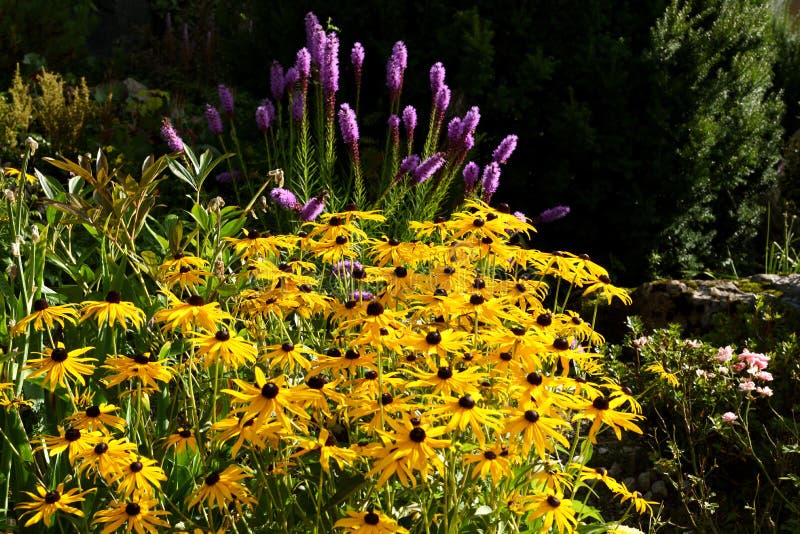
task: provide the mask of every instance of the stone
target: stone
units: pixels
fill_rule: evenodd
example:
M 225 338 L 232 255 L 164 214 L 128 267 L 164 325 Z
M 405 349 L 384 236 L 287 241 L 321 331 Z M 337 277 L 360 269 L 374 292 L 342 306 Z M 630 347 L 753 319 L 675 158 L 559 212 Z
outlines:
M 654 482 L 650 488 L 650 491 L 655 498 L 662 499 L 668 497 L 668 490 L 666 485 L 663 480 L 658 480 Z

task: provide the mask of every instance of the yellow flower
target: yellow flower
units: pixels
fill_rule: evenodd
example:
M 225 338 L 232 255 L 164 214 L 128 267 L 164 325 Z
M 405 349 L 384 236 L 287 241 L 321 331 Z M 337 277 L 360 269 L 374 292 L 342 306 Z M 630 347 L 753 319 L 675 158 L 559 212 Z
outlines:
M 194 453 L 199 452 L 195 434 L 191 429 L 183 427 L 179 427 L 176 433 L 169 435 L 165 440 L 165 448 L 175 447 L 175 453 L 177 454 L 184 453 L 191 449 Z
M 85 430 L 98 430 L 106 434 L 110 434 L 111 432 L 108 427 L 112 427 L 120 431 L 124 431 L 126 424 L 125 419 L 111 414 L 120 408 L 112 404 L 104 403 L 88 407 L 85 411 L 76 413 L 72 415 L 66 420 L 72 427 Z
M 250 342 L 236 335 L 231 335 L 230 331 L 220 329 L 214 335 L 204 334 L 198 334 L 193 337 L 192 341 L 196 348 L 198 356 L 203 356 L 204 365 L 208 368 L 218 360 L 228 369 L 237 369 L 247 363 L 254 363 L 258 354 L 257 349 Z
M 159 311 L 154 314 L 154 321 L 165 323 L 161 330 L 176 330 L 180 327 L 184 332 L 199 328 L 216 332 L 218 323 L 226 319 L 230 320 L 234 319 L 228 313 L 219 309 L 219 303 L 213 302 L 206 304 L 202 297 L 195 295 L 190 296 L 186 302 L 182 302 L 174 294 L 167 292 L 171 307 Z
M 258 504 L 250 492 L 240 481 L 252 476 L 237 465 L 231 464 L 223 471 L 214 471 L 205 478 L 202 486 L 193 493 L 187 500 L 190 509 L 204 502 L 212 508 L 215 506 L 222 511 L 234 498 L 238 506 L 249 503 Z
M 674 388 L 678 388 L 680 383 L 676 374 L 659 362 L 656 362 L 646 367 L 645 366 L 645 370 L 653 372 L 659 375 L 660 378 L 665 381 Z
M 446 431 L 457 429 L 463 432 L 468 426 L 482 447 L 486 440 L 484 429 L 496 430 L 500 423 L 498 422 L 499 413 L 495 410 L 478 406 L 477 402 L 483 398 L 478 394 L 471 395 L 467 394 L 460 397 L 453 397 L 447 398 L 445 403 L 431 408 L 428 413 L 435 416 L 450 418 L 446 425 Z
M 60 483 L 55 490 L 48 490 L 40 485 L 36 487 L 36 494 L 27 491 L 23 491 L 31 500 L 17 505 L 18 509 L 27 510 L 21 514 L 20 519 L 28 515 L 32 516 L 25 522 L 24 527 L 28 527 L 42 521 L 46 527 L 52 526 L 56 512 L 60 511 L 80 517 L 84 517 L 84 513 L 79 509 L 70 505 L 83 501 L 86 494 L 95 490 L 93 489 L 84 491 L 74 488 L 64 492 L 64 483 Z
M 508 449 L 499 444 L 491 448 L 476 452 L 464 455 L 465 462 L 469 464 L 475 464 L 471 473 L 472 478 L 485 478 L 490 475 L 495 485 L 504 479 L 513 477 L 510 464 Z
M 446 395 L 454 394 L 461 395 L 478 393 L 478 385 L 485 378 L 485 374 L 475 367 L 468 368 L 464 370 L 454 372 L 451 366 L 441 366 L 434 372 L 429 373 L 421 372 L 412 373 L 419 379 L 408 384 L 408 388 L 423 387 L 433 387 L 432 393 Z
M 29 359 L 25 369 L 33 369 L 26 379 L 36 378 L 45 375 L 44 385 L 49 385 L 50 391 L 55 391 L 57 385 L 67 387 L 67 377 L 71 377 L 79 383 L 85 385 L 83 375 L 92 375 L 94 371 L 94 366 L 88 362 L 98 361 L 94 358 L 80 358 L 79 356 L 93 349 L 95 347 L 85 347 L 69 351 L 65 349 L 63 343 L 59 342 L 56 348 L 46 348 L 43 358 Z
M 619 298 L 622 303 L 629 306 L 633 301 L 625 289 L 617 287 L 611 284 L 610 277 L 604 274 L 597 277 L 596 281 L 584 290 L 583 296 L 599 290 L 602 290 L 607 300 L 607 304 L 611 304 L 612 298 L 615 297 Z
M 260 368 L 255 367 L 255 383 L 252 384 L 239 379 L 233 379 L 234 383 L 239 386 L 240 391 L 222 388 L 221 392 L 232 396 L 231 404 L 236 407 L 233 413 L 242 414 L 243 420 L 255 419 L 255 424 L 259 425 L 265 422 L 270 417 L 276 417 L 288 429 L 292 428 L 292 423 L 287 416 L 286 411 L 305 419 L 309 417 L 295 402 L 292 390 L 284 386 L 285 378 L 281 376 L 268 381 L 265 374 Z
M 22 174 L 21 170 L 11 167 L 5 167 L 0 170 L 7 176 L 18 179 Z M 25 180 L 30 184 L 35 184 L 39 181 L 35 176 L 25 172 Z
M 206 260 L 192 255 L 187 255 L 180 251 L 175 253 L 171 259 L 165 259 L 163 263 L 159 266 L 159 270 L 162 274 L 179 271 L 183 269 L 196 270 L 207 270 L 208 264 Z
M 118 385 L 129 379 L 138 378 L 145 389 L 160 391 L 156 381 L 169 382 L 172 378 L 174 371 L 171 367 L 165 366 L 165 360 L 158 360 L 152 361 L 149 352 L 132 356 L 115 356 L 107 358 L 103 368 L 113 372 L 106 380 L 107 387 Z
M 537 410 L 531 409 L 522 410 L 518 409 L 510 409 L 508 412 L 510 417 L 503 431 L 512 435 L 521 435 L 522 443 L 522 450 L 526 455 L 533 446 L 540 458 L 545 458 L 547 451 L 553 450 L 554 446 L 550 439 L 556 441 L 565 447 L 569 448 L 569 441 L 557 431 L 557 426 L 569 426 L 568 422 L 555 418 L 542 415 Z
M 92 317 L 95 317 L 99 326 L 106 322 L 110 328 L 117 324 L 125 328 L 129 322 L 138 329 L 144 324 L 145 318 L 145 313 L 131 302 L 121 300 L 121 296 L 119 292 L 112 290 L 107 295 L 105 301 L 86 301 L 81 303 L 83 313 L 79 321 L 82 322 Z
M 444 465 L 436 450 L 450 446 L 451 440 L 436 439 L 447 431 L 444 426 L 435 427 L 422 423 L 417 416 L 400 421 L 388 420 L 389 424 L 394 428 L 396 433 L 382 432 L 392 444 L 388 444 L 384 447 L 383 458 L 377 462 L 368 475 L 383 472 L 379 480 L 379 485 L 388 478 L 387 473 L 391 474 L 392 469 L 397 469 L 393 465 L 396 460 L 400 462 L 408 472 L 419 471 L 424 481 L 433 465 L 440 472 L 444 469 Z
M 108 482 L 115 478 L 118 474 L 122 472 L 127 462 L 128 457 L 136 451 L 136 444 L 128 442 L 126 438 L 116 439 L 104 436 L 98 439 L 94 447 L 81 452 L 80 457 L 83 461 L 78 465 L 77 469 L 78 473 L 98 473 Z
M 330 460 L 336 461 L 340 469 L 344 469 L 344 465 L 349 464 L 359 458 L 358 452 L 350 449 L 336 446 L 337 440 L 326 428 L 322 428 L 316 440 L 301 438 L 296 440 L 300 450 L 289 457 L 298 457 L 313 451 L 318 450 L 320 454 L 320 464 L 322 468 L 326 473 L 330 474 Z
M 100 534 L 110 534 L 125 526 L 125 531 L 129 534 L 132 530 L 139 534 L 157 534 L 170 527 L 168 522 L 159 517 L 169 515 L 169 512 L 161 510 L 153 510 L 158 501 L 154 499 L 144 499 L 134 502 L 118 501 L 110 509 L 96 512 L 92 525 L 106 523 Z M 156 527 L 164 527 L 160 529 Z
M 396 521 L 382 513 L 369 510 L 368 512 L 346 511 L 348 517 L 338 520 L 333 527 L 342 529 L 361 534 L 407 534 L 408 530 L 397 525 Z
M 279 345 L 277 344 L 266 347 L 267 352 L 261 357 L 269 362 L 270 368 L 285 368 L 295 373 L 300 367 L 307 372 L 311 369 L 311 359 L 308 357 L 315 357 L 316 353 L 306 346 L 299 344 L 295 345 L 290 340 Z
M 652 504 L 660 504 L 656 501 L 648 501 L 639 491 L 630 491 L 621 483 L 623 490 L 621 493 L 621 503 L 630 500 L 635 509 L 640 515 L 646 513 L 652 514 Z
M 80 456 L 84 452 L 93 448 L 101 434 L 96 431 L 83 431 L 78 428 L 69 428 L 64 430 L 59 426 L 59 436 L 40 436 L 39 439 L 43 440 L 44 444 L 35 448 L 33 452 L 46 449 L 48 455 L 54 456 L 68 450 L 68 457 L 71 465 L 75 458 Z
M 26 331 L 29 324 L 33 323 L 34 330 L 41 331 L 47 328 L 52 330 L 56 323 L 63 328 L 66 321 L 75 324 L 78 314 L 74 307 L 70 304 L 50 306 L 45 298 L 41 298 L 33 302 L 33 312 L 20 320 L 15 324 L 11 330 L 11 336 L 14 337 Z
M 167 481 L 167 476 L 155 460 L 138 456 L 138 454 L 130 454 L 127 464 L 123 464 L 122 470 L 110 480 L 110 484 L 119 481 L 118 491 L 125 497 L 133 497 L 152 496 L 155 490 L 161 490 L 160 481 Z
M 569 533 L 574 532 L 577 526 L 577 522 L 572 500 L 565 499 L 560 495 L 555 495 L 547 493 L 542 493 L 536 495 L 523 497 L 520 502 L 516 506 L 518 512 L 531 512 L 529 520 L 535 520 L 539 518 L 543 518 L 543 523 L 540 532 L 549 532 L 554 523 L 559 534 L 565 532 Z
M 589 404 L 583 404 L 575 407 L 584 411 L 573 416 L 573 421 L 583 419 L 592 419 L 593 422 L 589 432 L 590 441 L 596 445 L 596 435 L 602 423 L 609 425 L 614 431 L 619 441 L 621 438 L 621 427 L 642 435 L 642 430 L 633 423 L 637 420 L 644 418 L 639 415 L 615 411 L 615 409 L 627 401 L 621 397 L 616 397 L 609 400 L 602 396 L 598 396 Z

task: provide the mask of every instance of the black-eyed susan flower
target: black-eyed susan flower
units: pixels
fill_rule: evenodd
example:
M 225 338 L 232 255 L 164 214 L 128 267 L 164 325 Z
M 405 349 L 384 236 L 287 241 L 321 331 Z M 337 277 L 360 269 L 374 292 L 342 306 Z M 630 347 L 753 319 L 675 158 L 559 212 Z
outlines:
M 659 378 L 667 382 L 671 386 L 675 388 L 679 387 L 679 381 L 677 375 L 671 370 L 665 366 L 660 362 L 654 362 L 653 364 L 649 365 L 644 368 L 645 370 L 650 371 L 657 374 Z
M 45 442 L 35 448 L 34 452 L 41 450 L 47 450 L 48 455 L 53 456 L 60 454 L 65 451 L 68 451 L 68 457 L 71 464 L 79 456 L 86 451 L 94 447 L 102 433 L 95 431 L 88 431 L 77 428 L 70 428 L 64 429 L 58 426 L 59 436 L 38 436 L 36 440 Z
M 279 257 L 280 253 L 280 249 L 291 249 L 294 245 L 294 240 L 287 236 L 273 236 L 268 233 L 262 235 L 259 231 L 243 229 L 245 237 L 239 238 L 226 237 L 225 240 L 231 243 L 235 253 L 245 259 L 249 258 L 258 257 L 265 258 L 270 256 Z
M 444 463 L 436 450 L 450 446 L 451 440 L 439 439 L 446 431 L 444 426 L 435 427 L 421 422 L 419 418 L 413 417 L 400 420 L 387 420 L 395 432 L 383 432 L 388 441 L 384 448 L 383 456 L 367 475 L 371 475 L 386 470 L 397 470 L 396 461 L 405 466 L 407 472 L 417 471 L 425 479 L 432 467 L 441 472 L 444 468 Z M 378 481 L 388 479 L 383 473 Z
M 135 498 L 147 496 L 153 496 L 156 490 L 160 490 L 160 483 L 167 480 L 167 476 L 156 460 L 143 457 L 136 454 L 130 454 L 127 464 L 123 462 L 121 472 L 114 476 L 110 482 L 111 484 L 118 482 L 117 491 L 125 497 L 131 497 Z
M 469 344 L 468 334 L 450 329 L 432 329 L 418 333 L 416 332 L 407 334 L 402 340 L 402 344 L 408 349 L 415 350 L 424 354 L 435 354 L 442 358 L 446 358 L 448 354 L 460 354 L 466 351 Z
M 184 265 L 177 270 L 164 273 L 161 279 L 168 289 L 172 290 L 177 285 L 183 291 L 192 291 L 198 286 L 203 285 L 208 277 L 212 276 L 211 272 L 204 270 L 193 269 Z
M 192 295 L 186 301 L 182 301 L 172 293 L 166 292 L 171 306 L 154 314 L 154 320 L 163 323 L 162 330 L 176 330 L 180 329 L 185 332 L 200 329 L 216 332 L 218 322 L 234 319 L 227 313 L 220 309 L 218 302 L 205 303 L 204 299 L 198 295 Z
M 451 366 L 443 365 L 433 372 L 416 372 L 412 373 L 419 379 L 408 384 L 408 388 L 421 388 L 432 387 L 431 394 L 449 395 L 453 394 L 457 395 L 478 394 L 479 391 L 478 384 L 488 376 L 476 367 L 473 367 L 462 370 L 454 370 Z
M 223 443 L 235 438 L 237 439 L 231 447 L 231 458 L 236 458 L 239 450 L 245 443 L 255 449 L 264 449 L 269 443 L 276 448 L 280 440 L 286 433 L 285 427 L 278 421 L 267 422 L 259 425 L 255 425 L 255 418 L 244 419 L 240 416 L 231 416 L 214 423 L 211 428 L 215 433 L 213 441 Z
M 620 493 L 621 497 L 621 503 L 629 501 L 636 511 L 641 515 L 645 513 L 648 513 L 652 515 L 652 505 L 659 504 L 657 501 L 649 501 L 638 491 L 631 491 L 627 489 L 624 484 L 620 484 L 624 490 Z
M 382 513 L 370 510 L 366 512 L 360 511 L 346 511 L 348 517 L 340 519 L 334 524 L 334 527 L 361 534 L 407 534 L 408 530 L 398 525 L 395 520 Z
M 212 508 L 216 506 L 218 509 L 222 510 L 235 499 L 238 506 L 245 504 L 256 504 L 257 502 L 253 497 L 248 488 L 240 482 L 253 476 L 237 465 L 231 464 L 222 471 L 214 471 L 205 477 L 199 488 L 188 498 L 188 505 L 190 509 L 203 503 Z
M 165 448 L 174 447 L 176 454 L 182 454 L 191 451 L 197 453 L 199 450 L 195 434 L 190 428 L 184 427 L 178 427 L 175 433 L 171 434 L 165 438 Z
M 102 436 L 96 440 L 94 447 L 84 450 L 79 457 L 82 461 L 77 468 L 79 474 L 93 475 L 99 473 L 105 481 L 109 482 L 122 472 L 128 461 L 129 456 L 136 451 L 136 444 L 130 442 L 124 438 L 118 439 Z
M 172 379 L 174 371 L 164 360 L 152 360 L 149 353 L 130 356 L 115 356 L 107 358 L 103 367 L 111 372 L 106 378 L 105 382 L 108 387 L 118 385 L 126 380 L 138 378 L 143 388 L 150 390 L 160 391 L 157 381 L 168 382 Z
M 427 412 L 431 415 L 446 420 L 446 428 L 447 432 L 457 429 L 464 432 L 468 427 L 481 446 L 486 442 L 485 430 L 497 430 L 500 424 L 499 419 L 501 415 L 498 411 L 477 405 L 483 398 L 478 394 L 466 394 L 459 397 L 444 398 L 444 403 L 433 407 Z
M 316 353 L 311 349 L 301 344 L 296 344 L 290 341 L 266 347 L 266 351 L 261 357 L 268 362 L 270 368 L 283 368 L 294 372 L 301 368 L 307 372 L 310 370 L 312 363 L 312 358 L 316 358 Z
M 221 390 L 221 392 L 232 396 L 231 403 L 235 408 L 234 413 L 241 414 L 244 420 L 255 419 L 257 425 L 267 422 L 268 417 L 277 417 L 287 430 L 292 428 L 292 423 L 287 415 L 287 411 L 295 416 L 305 419 L 309 418 L 308 414 L 297 405 L 291 389 L 285 386 L 285 377 L 281 376 L 268 380 L 265 373 L 257 366 L 254 372 L 256 381 L 252 384 L 240 379 L 233 379 L 234 383 L 239 387 L 239 391 L 228 389 Z
M 197 334 L 191 339 L 196 349 L 197 356 L 202 357 L 204 364 L 207 368 L 219 361 L 228 369 L 237 369 L 246 364 L 255 362 L 258 352 L 253 344 L 226 329 L 220 329 L 214 334 Z
M 485 478 L 489 475 L 495 485 L 504 479 L 512 478 L 511 463 L 509 457 L 509 449 L 501 444 L 496 444 L 492 447 L 470 453 L 464 455 L 464 461 L 468 464 L 474 464 L 471 473 L 471 478 Z
M 84 500 L 84 496 L 95 489 L 82 491 L 78 488 L 74 488 L 64 491 L 64 483 L 59 483 L 55 490 L 49 490 L 39 484 L 36 488 L 36 494 L 26 491 L 21 492 L 28 496 L 29 501 L 19 503 L 15 508 L 25 510 L 21 515 L 20 520 L 30 515 L 23 527 L 28 527 L 42 521 L 47 528 L 51 527 L 58 511 L 80 517 L 84 517 L 84 512 L 72 505 Z
M 320 464 L 322 468 L 326 473 L 330 474 L 330 464 L 331 460 L 335 461 L 340 469 L 344 469 L 345 464 L 349 465 L 360 457 L 357 452 L 348 448 L 339 446 L 336 437 L 329 432 L 326 428 L 321 428 L 317 440 L 305 438 L 296 438 L 296 446 L 301 449 L 289 457 L 298 457 L 314 451 L 318 451 L 320 455 Z
M 584 482 L 587 481 L 602 481 L 609 490 L 617 494 L 627 494 L 627 488 L 618 481 L 609 475 L 608 470 L 602 467 L 594 468 L 579 464 L 570 464 L 569 468 L 577 468 L 579 479 Z
M 168 511 L 154 509 L 158 502 L 157 499 L 143 499 L 134 501 L 116 501 L 111 508 L 97 512 L 94 516 L 93 525 L 104 525 L 101 534 L 111 534 L 123 526 L 127 534 L 134 530 L 137 534 L 157 534 L 170 527 L 169 523 L 161 517 L 169 515 Z
M 564 471 L 559 463 L 549 460 L 542 463 L 541 468 L 536 469 L 531 475 L 531 479 L 538 488 L 545 492 L 554 493 L 562 496 L 566 491 L 571 491 L 573 487 L 572 477 L 571 473 Z
M 85 386 L 84 376 L 93 375 L 95 368 L 91 362 L 98 361 L 94 358 L 81 358 L 80 356 L 91 350 L 95 347 L 84 347 L 68 351 L 60 341 L 55 348 L 46 348 L 42 358 L 29 359 L 25 368 L 32 370 L 26 379 L 31 379 L 44 376 L 44 385 L 48 386 L 51 391 L 55 391 L 57 385 L 67 387 L 67 377 L 72 379 Z
M 524 497 L 518 506 L 516 511 L 521 512 L 530 512 L 529 521 L 531 521 L 542 518 L 543 522 L 540 532 L 549 532 L 555 523 L 556 531 L 560 534 L 574 532 L 577 525 L 577 521 L 573 505 L 572 500 L 566 499 L 561 495 L 554 495 L 550 493 L 542 493 Z
M 583 296 L 584 296 L 597 291 L 602 291 L 609 305 L 612 300 L 616 296 L 624 305 L 630 305 L 633 301 L 625 289 L 617 287 L 612 284 L 609 276 L 605 275 L 601 275 L 583 291 Z
M 430 253 L 430 249 L 427 245 L 417 242 L 402 242 L 396 239 L 383 236 L 383 239 L 370 239 L 367 253 L 373 260 L 377 267 L 383 267 L 387 265 L 394 266 L 408 265 L 413 266 L 428 258 Z
M 640 415 L 616 411 L 616 409 L 626 402 L 626 398 L 616 397 L 609 400 L 606 397 L 600 396 L 594 399 L 591 403 L 585 403 L 575 408 L 583 410 L 573 416 L 573 421 L 584 419 L 591 419 L 592 423 L 589 433 L 590 441 L 596 445 L 596 435 L 603 423 L 611 427 L 614 431 L 618 440 L 622 438 L 621 433 L 621 429 L 625 429 L 642 435 L 642 430 L 633 422 L 644 418 Z
M 187 268 L 191 270 L 204 270 L 208 269 L 208 262 L 201 258 L 179 251 L 178 250 L 170 259 L 165 259 L 159 267 L 159 272 L 164 273 L 178 271 L 184 268 Z
M 384 422 L 391 416 L 400 413 L 407 413 L 414 409 L 414 405 L 408 397 L 396 396 L 386 390 L 379 395 L 375 394 L 367 396 L 355 396 L 347 397 L 345 402 L 349 409 L 348 414 L 351 420 L 356 421 L 362 418 L 370 417 L 369 422 L 359 423 L 359 426 L 369 431 L 376 431 L 384 429 Z
M 19 320 L 12 328 L 10 334 L 14 337 L 23 333 L 27 330 L 28 325 L 32 324 L 35 331 L 42 331 L 46 328 L 52 330 L 56 324 L 63 328 L 66 322 L 75 324 L 79 314 L 71 304 L 50 306 L 45 298 L 39 298 L 33 302 L 33 312 Z
M 91 431 L 96 430 L 106 434 L 111 434 L 110 427 L 120 431 L 124 430 L 126 426 L 126 420 L 113 414 L 120 408 L 112 404 L 102 403 L 99 405 L 93 405 L 68 417 L 66 421 L 74 428 Z
M 526 455 L 531 448 L 535 449 L 540 458 L 545 458 L 548 451 L 554 450 L 554 441 L 568 448 L 569 442 L 558 430 L 558 426 L 569 426 L 569 423 L 561 419 L 544 415 L 547 411 L 530 409 L 509 409 L 507 423 L 502 432 L 512 435 L 520 436 L 522 450 Z
M 82 313 L 80 323 L 92 318 L 96 318 L 99 327 L 106 323 L 111 328 L 117 323 L 124 329 L 129 324 L 139 329 L 145 322 L 145 313 L 131 302 L 122 300 L 121 294 L 117 290 L 112 290 L 107 295 L 105 301 L 85 301 L 80 304 Z

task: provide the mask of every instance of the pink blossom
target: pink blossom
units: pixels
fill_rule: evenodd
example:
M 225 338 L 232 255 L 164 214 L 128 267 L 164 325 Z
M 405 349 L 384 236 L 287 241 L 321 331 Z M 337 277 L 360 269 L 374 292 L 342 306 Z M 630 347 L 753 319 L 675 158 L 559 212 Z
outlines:
M 730 412 L 726 412 L 721 416 L 723 421 L 727 423 L 731 423 L 735 422 L 738 418 L 734 413 Z
M 744 362 L 740 362 L 733 365 L 733 370 L 737 372 L 739 372 L 746 368 L 747 366 L 748 365 Z
M 765 397 L 770 397 L 773 395 L 773 391 L 769 387 L 765 386 L 766 387 L 758 387 L 756 388 L 756 392 Z
M 717 361 L 725 363 L 731 360 L 733 356 L 733 349 L 730 345 L 719 349 L 715 357 Z
M 684 343 L 685 346 L 693 348 L 699 348 L 702 346 L 702 342 L 695 340 L 685 340 Z
M 755 383 L 750 379 L 745 379 L 740 382 L 738 387 L 739 391 L 746 391 L 744 392 L 754 391 L 756 388 Z
M 738 361 L 746 361 L 748 367 L 755 367 L 760 370 L 764 370 L 767 366 L 771 358 L 763 354 L 757 353 L 752 353 L 746 349 L 738 356 Z
M 766 371 L 761 371 L 756 373 L 755 373 L 754 377 L 757 379 L 768 382 L 773 381 L 773 377 L 771 373 Z
M 729 373 L 729 369 L 728 368 L 724 366 L 721 366 L 717 368 L 718 373 L 723 374 L 721 375 L 726 375 Z
M 647 345 L 649 342 L 649 338 L 646 336 L 644 336 L 633 340 L 633 344 L 635 348 L 640 349 Z

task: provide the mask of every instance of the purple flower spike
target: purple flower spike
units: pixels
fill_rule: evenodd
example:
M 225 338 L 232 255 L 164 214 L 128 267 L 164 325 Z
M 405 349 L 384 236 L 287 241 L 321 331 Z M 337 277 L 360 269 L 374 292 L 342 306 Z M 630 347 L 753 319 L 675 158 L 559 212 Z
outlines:
M 474 162 L 470 161 L 463 169 L 462 174 L 464 179 L 465 187 L 467 194 L 471 193 L 473 191 L 478 179 L 480 171 L 479 166 Z
M 343 103 L 338 114 L 340 128 L 343 140 L 348 146 L 353 147 L 358 143 L 359 137 L 359 132 L 355 113 L 347 103 Z
M 462 121 L 459 117 L 455 117 L 450 120 L 447 129 L 447 138 L 448 144 L 452 147 L 458 146 L 461 142 L 463 127 Z
M 473 106 L 465 115 L 463 119 L 463 133 L 465 134 L 469 133 L 474 134 L 476 130 L 481 117 L 479 108 L 477 106 Z
M 325 201 L 323 196 L 315 196 L 310 199 L 302 208 L 300 212 L 300 216 L 302 220 L 308 222 L 313 221 L 324 211 L 325 205 Z
M 266 132 L 271 125 L 275 117 L 275 110 L 271 101 L 267 99 L 256 109 L 256 122 L 258 127 L 261 132 Z
M 398 130 L 399 129 L 400 119 L 397 115 L 393 114 L 391 114 L 387 122 L 390 128 L 393 132 Z
M 272 96 L 276 102 L 280 101 L 283 95 L 285 83 L 284 70 L 281 64 L 277 61 L 273 61 L 270 70 L 270 84 Z
M 352 48 L 351 53 L 351 63 L 357 72 L 361 72 L 365 55 L 365 51 L 362 44 L 359 42 L 355 42 Z
M 293 92 L 295 84 L 300 80 L 300 76 L 298 71 L 296 67 L 290 67 L 286 72 L 284 79 L 284 90 L 289 92 Z
M 436 153 L 418 165 L 413 174 L 418 185 L 426 181 L 445 164 L 445 156 L 441 153 Z
M 300 206 L 294 193 L 287 189 L 281 188 L 273 188 L 270 192 L 270 197 L 275 203 L 284 208 L 288 209 L 297 210 Z
M 372 301 L 375 297 L 370 291 L 357 290 L 350 293 L 349 299 L 357 302 L 362 301 L 360 302 L 365 302 Z
M 241 172 L 237 171 L 230 172 L 226 171 L 216 175 L 215 179 L 217 183 L 224 184 L 232 183 L 234 181 L 238 181 L 241 177 Z
M 440 88 L 444 85 L 445 75 L 445 68 L 441 62 L 437 62 L 431 67 L 429 76 L 430 80 L 431 92 L 433 95 L 437 95 Z
M 363 270 L 363 266 L 359 261 L 344 259 L 346 260 L 341 260 L 333 264 L 331 268 L 333 274 L 338 278 L 348 277 L 351 276 L 354 271 L 359 270 Z
M 403 71 L 407 68 L 407 47 L 403 41 L 397 41 L 393 46 L 392 53 L 392 57 L 398 64 Z
M 234 101 L 233 96 L 229 88 L 228 88 L 223 84 L 218 84 L 218 93 L 221 107 L 222 111 L 230 116 L 234 113 Z
M 403 159 L 399 167 L 398 176 L 402 176 L 408 173 L 413 173 L 417 168 L 420 164 L 420 159 L 418 155 L 413 154 Z
M 402 119 L 406 133 L 410 137 L 412 137 L 417 125 L 417 110 L 412 106 L 410 105 L 405 107 L 402 113 Z
M 442 114 L 446 111 L 449 106 L 451 96 L 451 92 L 449 88 L 445 83 L 439 89 L 436 94 L 435 101 L 435 107 L 438 113 Z
M 301 79 L 307 79 L 310 74 L 311 60 L 311 56 L 308 49 L 304 47 L 300 49 L 297 53 L 296 58 L 295 67 Z
M 484 169 L 482 177 L 483 195 L 483 200 L 488 203 L 491 199 L 492 195 L 496 192 L 499 186 L 500 176 L 501 173 L 499 164 L 496 162 L 490 162 Z
M 518 142 L 518 137 L 512 134 L 504 138 L 492 154 L 493 160 L 501 164 L 504 164 L 515 150 Z
M 570 213 L 570 207 L 566 206 L 556 206 L 546 210 L 539 214 L 534 220 L 535 223 L 550 223 L 560 219 L 564 217 Z
M 172 152 L 182 152 L 184 149 L 184 145 L 183 141 L 168 118 L 164 117 L 162 121 L 161 132 L 162 137 L 165 141 Z
M 474 134 L 467 134 L 464 138 L 462 142 L 462 148 L 464 152 L 467 152 L 473 148 L 475 144 L 475 139 L 473 135 Z
M 519 211 L 516 211 L 512 213 L 513 216 L 522 222 L 528 223 L 528 219 L 527 217 L 524 213 Z
M 294 121 L 298 122 L 302 122 L 305 111 L 305 96 L 302 92 L 298 92 L 294 94 L 292 105 L 292 117 Z
M 407 49 L 405 44 L 401 41 L 397 41 L 393 47 L 391 56 L 387 64 L 387 87 L 389 88 L 392 98 L 396 98 L 402 89 L 404 72 L 407 67 Z
M 223 126 L 219 111 L 214 107 L 209 104 L 206 104 L 205 111 L 205 115 L 209 129 L 213 135 L 221 135 L 223 132 Z
M 321 78 L 324 92 L 326 96 L 330 96 L 337 92 L 339 88 L 339 40 L 336 32 L 332 32 L 327 35 L 325 44 L 323 65 L 321 67 Z
M 318 25 L 313 34 L 312 39 L 309 44 L 309 49 L 311 57 L 311 61 L 313 65 L 317 65 L 321 70 L 324 61 L 327 37 L 322 26 Z

